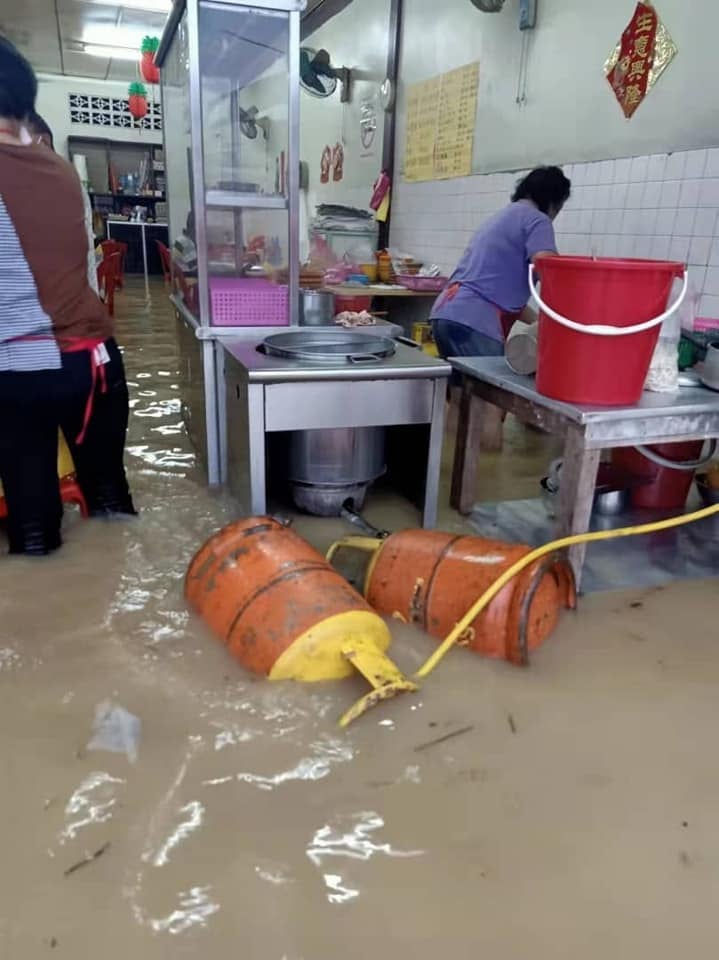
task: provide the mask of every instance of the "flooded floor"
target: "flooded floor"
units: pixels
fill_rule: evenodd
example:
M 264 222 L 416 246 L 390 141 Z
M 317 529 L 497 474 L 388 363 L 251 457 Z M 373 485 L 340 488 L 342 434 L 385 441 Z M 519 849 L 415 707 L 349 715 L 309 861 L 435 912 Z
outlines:
M 234 515 L 231 501 L 204 488 L 181 425 L 174 326 L 159 286 L 150 307 L 133 284 L 118 300 L 118 337 L 124 345 L 133 402 L 128 458 L 140 519 L 126 523 L 85 522 L 69 515 L 63 552 L 47 560 L 0 559 L 0 849 L 0 958 L 30 960 L 37 957 L 176 958 L 279 960 L 366 960 L 373 957 L 515 960 L 593 960 L 711 956 L 717 945 L 719 881 L 719 768 L 716 756 L 716 693 L 719 683 L 717 582 L 687 582 L 652 591 L 598 594 L 586 598 L 524 671 L 456 650 L 415 695 L 384 704 L 344 732 L 335 720 L 362 691 L 352 682 L 323 686 L 275 685 L 250 679 L 185 609 L 181 582 L 191 554 L 206 537 Z M 542 440 L 511 438 L 508 453 L 483 481 L 528 496 Z M 431 642 L 406 628 L 398 632 L 393 656 L 409 674 L 426 657 Z M 324 522 L 304 521 L 299 528 L 322 547 L 335 530 Z M 401 515 L 385 503 L 372 519 L 389 524 Z

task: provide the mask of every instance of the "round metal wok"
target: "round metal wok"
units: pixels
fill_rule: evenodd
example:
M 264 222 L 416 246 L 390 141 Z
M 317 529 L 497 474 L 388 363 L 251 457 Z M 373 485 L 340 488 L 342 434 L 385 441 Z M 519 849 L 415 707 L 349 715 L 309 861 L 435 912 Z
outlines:
M 262 349 L 268 355 L 296 361 L 319 363 L 335 363 L 343 360 L 349 363 L 368 363 L 377 361 L 394 354 L 396 345 L 391 338 L 373 333 L 363 333 L 352 330 L 317 328 L 270 335 L 262 342 Z

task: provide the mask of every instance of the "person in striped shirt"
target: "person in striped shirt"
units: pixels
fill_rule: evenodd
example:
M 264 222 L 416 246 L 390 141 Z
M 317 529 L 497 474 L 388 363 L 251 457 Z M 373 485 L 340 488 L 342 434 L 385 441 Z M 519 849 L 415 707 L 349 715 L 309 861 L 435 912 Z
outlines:
M 128 416 L 128 393 L 122 360 L 106 309 L 88 283 L 88 243 L 81 184 L 72 166 L 43 145 L 23 143 L 23 123 L 34 111 L 38 83 L 29 64 L 9 42 L 0 37 L 0 412 L 0 473 L 7 510 L 10 553 L 45 554 L 60 547 L 62 510 L 57 473 L 58 428 L 62 429 L 74 459 L 78 481 L 93 516 L 135 513 L 124 469 L 123 458 Z

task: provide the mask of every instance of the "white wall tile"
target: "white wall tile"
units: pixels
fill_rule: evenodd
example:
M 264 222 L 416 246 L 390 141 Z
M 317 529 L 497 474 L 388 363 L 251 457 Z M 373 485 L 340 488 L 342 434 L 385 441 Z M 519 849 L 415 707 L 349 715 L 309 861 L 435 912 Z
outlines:
M 700 299 L 699 315 L 706 318 L 710 318 L 714 319 L 719 318 L 719 296 L 709 295 L 705 295 Z
M 714 295 L 719 295 L 719 267 L 710 266 L 707 271 L 704 287 L 704 293 Z
M 711 238 L 705 237 L 693 237 L 690 243 L 688 260 L 691 265 L 704 266 L 708 264 L 712 242 Z
M 610 194 L 610 201 L 609 205 L 610 209 L 618 209 L 623 210 L 626 205 L 628 188 L 628 184 L 624 182 L 616 183 L 611 187 Z
M 669 253 L 671 240 L 671 236 L 654 236 L 652 239 L 650 256 L 655 259 L 665 260 L 669 258 Z
M 655 228 L 658 235 L 672 235 L 677 212 L 676 208 L 662 209 L 658 210 L 657 220 Z
M 577 232 L 583 234 L 591 233 L 592 227 L 593 210 L 583 210 L 579 212 L 578 219 Z
M 658 155 L 653 155 L 649 157 L 647 176 L 647 181 L 659 181 L 664 179 L 667 156 L 666 154 L 660 154 Z
M 630 178 L 631 164 L 631 158 L 620 158 L 615 161 L 614 182 L 617 183 L 628 182 Z
M 594 211 L 594 215 L 592 221 L 592 233 L 596 235 L 605 234 L 607 231 L 607 219 L 610 211 L 601 209 Z
M 700 189 L 702 186 L 702 181 L 695 179 L 685 179 L 682 183 L 680 191 L 679 202 L 679 207 L 696 207 L 699 203 Z M 714 182 L 708 180 L 705 185 Z
M 612 184 L 614 181 L 614 176 L 615 160 L 605 160 L 600 163 L 599 176 L 598 184 Z
M 673 236 L 670 245 L 669 259 L 687 263 L 689 249 L 690 237 Z
M 686 156 L 684 152 L 677 152 L 668 155 L 664 175 L 667 180 L 683 178 L 684 174 Z
M 617 234 L 621 233 L 624 214 L 624 209 L 607 210 L 606 231 L 609 234 Z
M 583 163 L 574 164 L 572 180 L 573 186 L 579 187 L 584 185 L 586 183 L 587 165 Z
M 637 157 L 633 157 L 631 162 L 630 179 L 633 182 L 638 182 L 643 183 L 647 180 L 647 175 L 649 160 L 649 156 L 639 156 Z
M 699 237 L 713 237 L 717 221 L 717 209 L 710 207 L 701 207 L 697 209 L 693 232 L 694 236 Z
M 658 181 L 647 181 L 645 187 L 642 202 L 645 207 L 659 208 L 660 200 L 662 189 L 664 184 Z
M 642 236 L 637 239 L 634 249 L 633 256 L 641 258 L 648 259 L 651 255 L 652 238 L 648 236 Z
M 703 266 L 691 265 L 688 268 L 688 276 L 689 280 L 688 291 L 688 295 L 692 296 L 703 290 L 705 285 L 707 269 Z
M 634 182 L 629 184 L 626 199 L 626 207 L 632 209 L 637 209 L 641 207 L 645 184 L 644 182 Z
M 614 189 L 614 185 L 604 184 L 596 187 L 595 206 L 598 209 L 605 209 L 609 208 L 610 204 L 611 191 Z
M 624 212 L 621 229 L 623 234 L 635 234 L 639 233 L 639 223 L 641 211 L 637 210 L 638 209 L 627 208 Z
M 599 184 L 600 162 L 591 162 L 586 164 L 586 170 L 584 182 L 586 186 L 593 186 Z
M 710 254 L 709 265 L 719 267 L 719 238 L 715 238 L 712 243 Z
M 691 236 L 693 233 L 694 223 L 696 216 L 696 209 L 692 208 L 678 209 L 673 228 L 673 234 Z
M 666 180 L 663 184 L 660 196 L 660 207 L 666 208 L 678 206 L 681 187 L 681 180 Z
M 711 178 L 702 180 L 699 195 L 699 204 L 702 206 L 719 207 L 719 178 Z
M 638 220 L 638 233 L 643 236 L 652 236 L 655 232 L 655 228 L 658 210 L 654 209 L 652 210 L 640 210 Z
M 687 178 L 699 178 L 704 177 L 707 160 L 707 151 L 703 149 L 690 151 L 686 152 L 686 161 L 684 175 Z
M 705 176 L 709 178 L 715 177 L 719 177 L 719 148 L 714 148 L 707 151 L 707 164 L 705 170 Z

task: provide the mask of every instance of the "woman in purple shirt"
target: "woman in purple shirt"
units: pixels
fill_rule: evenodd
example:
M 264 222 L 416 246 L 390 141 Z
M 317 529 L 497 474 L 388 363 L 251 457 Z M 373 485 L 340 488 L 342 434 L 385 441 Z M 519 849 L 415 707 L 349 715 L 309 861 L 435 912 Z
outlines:
M 446 287 L 433 306 L 431 317 L 434 337 L 441 356 L 501 356 L 504 352 L 504 340 L 514 320 L 518 319 L 529 300 L 528 267 L 537 257 L 557 252 L 552 222 L 570 196 L 571 183 L 558 166 L 536 168 L 518 183 L 509 205 L 486 221 L 474 235 Z

